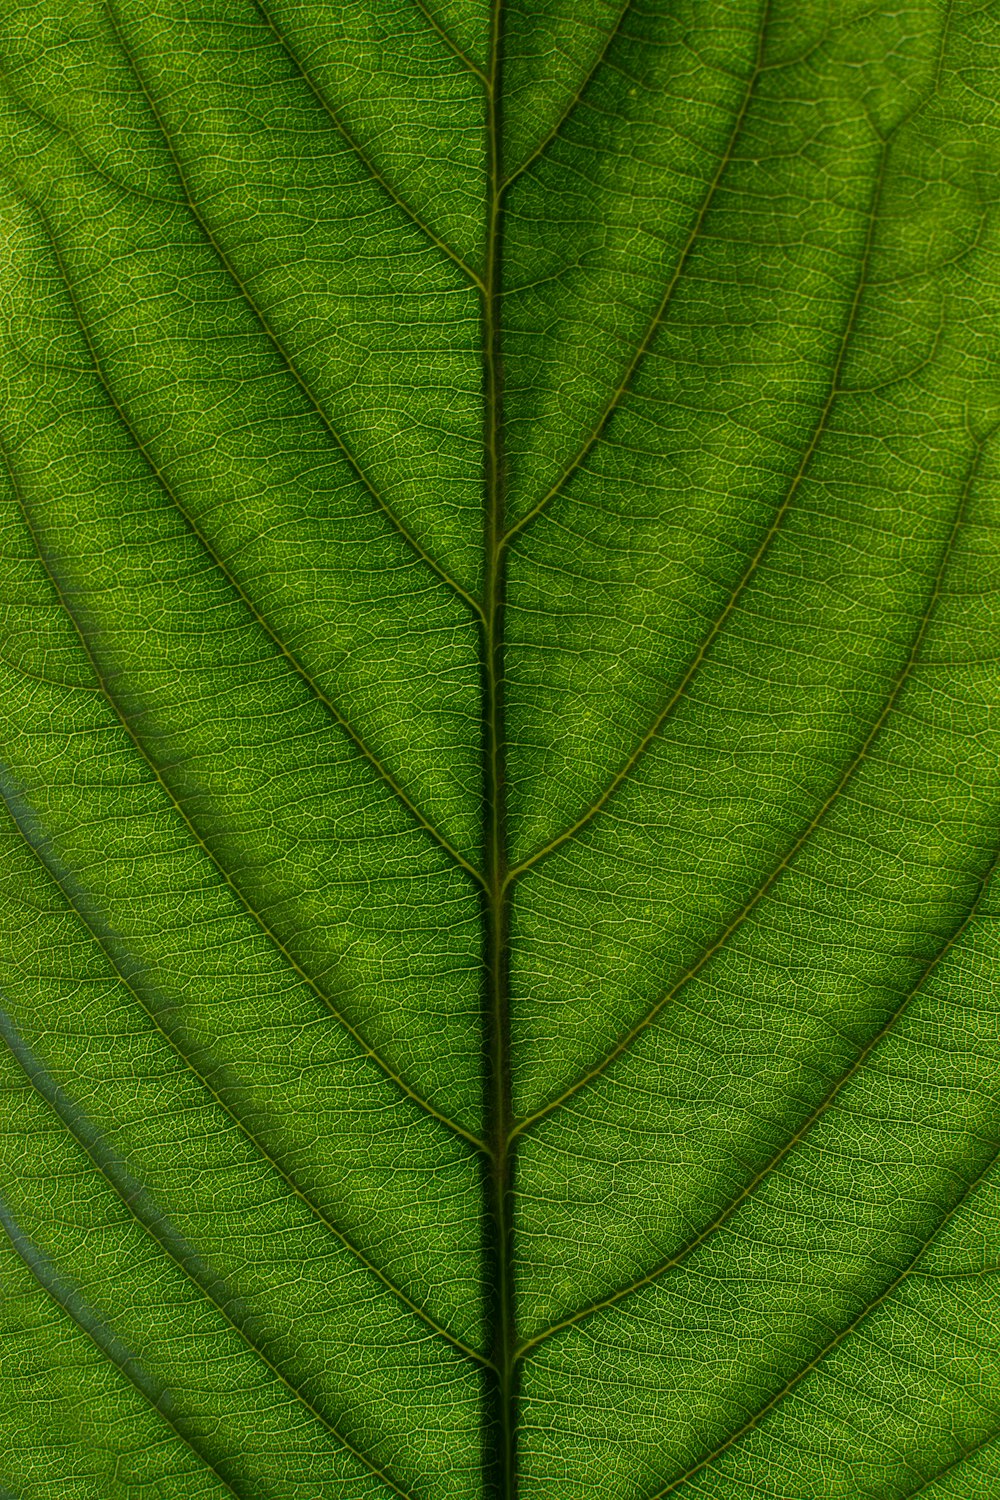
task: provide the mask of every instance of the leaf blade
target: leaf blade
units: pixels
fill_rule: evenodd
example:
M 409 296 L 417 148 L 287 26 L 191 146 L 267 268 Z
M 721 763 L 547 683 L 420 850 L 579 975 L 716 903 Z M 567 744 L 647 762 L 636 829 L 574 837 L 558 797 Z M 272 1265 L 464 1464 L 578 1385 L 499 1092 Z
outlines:
M 998 153 L 995 39 L 974 3 L 661 5 L 658 0 L 307 3 L 163 0 L 111 9 L 10 0 L 0 98 L 11 168 L 3 289 L 4 454 L 0 926 L 7 1008 L 0 1142 L 9 1342 L 32 1363 L 26 1387 L 4 1366 L 11 1487 L 34 1500 L 157 1492 L 469 1500 L 911 1496 L 992 1484 L 1000 1366 L 980 1333 L 997 1318 L 996 1031 L 996 480 L 998 259 L 989 185 Z

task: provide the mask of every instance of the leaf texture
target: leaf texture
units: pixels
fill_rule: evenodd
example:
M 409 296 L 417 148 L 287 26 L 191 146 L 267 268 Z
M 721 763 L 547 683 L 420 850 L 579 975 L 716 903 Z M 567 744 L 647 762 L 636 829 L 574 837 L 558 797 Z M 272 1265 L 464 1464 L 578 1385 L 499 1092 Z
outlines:
M 1000 1497 L 1000 1029 L 998 611 L 1000 30 L 994 5 L 932 0 L 492 0 L 9 0 L 0 10 L 2 463 L 0 1131 L 0 1494 L 23 1500 L 862 1500 Z

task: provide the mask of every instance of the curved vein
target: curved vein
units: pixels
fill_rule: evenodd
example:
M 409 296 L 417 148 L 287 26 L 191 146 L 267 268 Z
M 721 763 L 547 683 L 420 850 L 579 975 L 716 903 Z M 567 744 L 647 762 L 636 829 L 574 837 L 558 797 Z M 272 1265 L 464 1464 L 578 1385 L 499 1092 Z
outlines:
M 655 740 L 666 721 L 680 703 L 714 643 L 726 625 L 779 533 L 824 436 L 835 404 L 841 393 L 840 378 L 851 342 L 867 281 L 867 271 L 872 252 L 879 200 L 884 179 L 888 147 L 888 142 L 882 148 L 868 214 L 868 225 L 856 283 L 840 337 L 828 391 L 801 459 L 767 530 L 720 612 L 706 633 L 680 681 L 663 705 L 650 726 L 602 792 L 572 824 L 547 843 L 536 850 L 510 872 L 511 882 L 532 868 L 571 840 L 600 813 L 627 779 Z
M 873 743 L 883 728 L 916 664 L 934 612 L 940 598 L 945 574 L 965 512 L 966 505 L 984 450 L 984 442 L 979 442 L 965 477 L 953 521 L 936 569 L 929 597 L 920 617 L 905 660 L 882 707 L 857 751 L 806 826 L 750 897 L 698 957 L 645 1014 L 596 1064 L 553 1099 L 517 1124 L 513 1135 L 521 1134 L 563 1106 L 581 1090 L 602 1075 L 610 1065 L 621 1057 L 688 983 L 693 980 L 744 923 L 791 864 L 837 802 L 866 757 Z
M 215 1476 L 226 1491 L 238 1500 L 249 1500 L 248 1494 L 230 1481 L 202 1448 L 197 1438 L 185 1430 L 188 1425 L 171 1416 L 164 1403 L 165 1391 L 155 1389 L 150 1381 L 141 1377 L 134 1360 L 109 1328 L 103 1328 L 96 1316 L 86 1305 L 81 1294 L 64 1280 L 19 1226 L 5 1203 L 0 1199 L 0 1227 L 18 1258 L 41 1289 L 80 1330 L 154 1411 L 197 1460 Z
M 649 1496 L 646 1500 L 663 1500 L 712 1464 L 758 1425 L 810 1374 L 874 1312 L 883 1305 L 913 1272 L 923 1256 L 992 1170 L 1000 1158 L 1000 1146 L 993 1152 L 987 1163 L 963 1188 L 956 1200 L 940 1219 L 931 1233 L 904 1268 L 876 1297 L 867 1302 L 853 1319 L 833 1336 L 807 1361 L 731 1436 L 679 1476 Z
M 349 130 L 284 33 L 270 15 L 261 0 L 250 0 L 254 7 L 335 128 L 370 176 L 379 186 L 391 201 L 420 232 L 459 269 L 473 286 L 482 289 L 482 279 L 453 247 L 439 237 L 436 233 L 399 194 L 375 165 Z
M 0 60 L 0 82 L 14 101 L 29 114 L 47 128 L 63 136 L 86 162 L 95 173 L 117 190 L 162 207 L 177 208 L 184 206 L 182 199 L 167 198 L 121 181 L 95 159 L 69 126 L 50 115 L 23 95 L 13 82 L 2 60 Z
M 464 66 L 467 70 L 476 76 L 486 88 L 490 88 L 490 81 L 485 73 L 461 48 L 454 40 L 450 34 L 440 23 L 424 0 L 413 0 L 417 7 L 432 29 L 447 48 Z
M 334 1222 L 226 1100 L 161 1019 L 156 1006 L 150 1004 L 115 952 L 107 935 L 71 891 L 52 860 L 44 853 L 39 840 L 32 837 L 0 779 L 0 797 L 17 831 L 47 877 L 99 948 L 118 980 L 138 1004 L 162 1040 L 264 1162 L 276 1173 L 292 1195 L 321 1227 L 337 1240 L 363 1268 L 382 1284 L 396 1300 L 457 1351 L 481 1366 L 492 1368 L 490 1361 L 451 1332 L 406 1293 L 359 1248 Z
M 120 25 L 112 0 L 106 0 L 106 11 L 117 41 L 156 124 L 175 172 L 189 212 L 228 277 L 250 311 L 290 376 L 314 412 L 330 438 L 342 455 L 351 472 L 400 537 L 417 557 L 481 620 L 481 605 L 423 546 L 382 496 L 332 422 L 324 407 L 299 369 L 222 246 L 191 192 L 186 173 L 152 92 L 148 87 Z
M 114 1154 L 97 1129 L 45 1069 L 17 1033 L 6 1013 L 0 1008 L 0 1037 L 26 1078 L 125 1209 L 134 1222 L 211 1305 L 252 1354 L 261 1361 L 290 1396 L 358 1462 L 403 1500 L 414 1499 L 383 1470 L 373 1463 L 278 1365 L 267 1352 L 264 1341 L 253 1333 L 248 1319 L 241 1315 L 220 1278 L 216 1277 L 173 1226 L 141 1185 Z
M 41 221 L 50 244 L 77 323 L 88 350 L 95 376 L 133 446 L 137 449 L 159 487 L 219 574 L 278 653 L 315 699 L 319 702 L 384 785 L 439 847 L 484 890 L 484 877 L 460 852 L 421 810 L 309 672 L 262 613 L 177 494 L 128 415 L 109 378 L 85 318 L 56 237 L 46 213 L 40 206 L 26 199 Z
M 707 1242 L 737 1211 L 805 1138 L 817 1122 L 824 1117 L 844 1089 L 863 1067 L 874 1050 L 887 1039 L 933 973 L 961 940 L 974 919 L 1000 863 L 999 850 L 985 873 L 980 877 L 970 906 L 942 943 L 882 1026 L 869 1040 L 846 1069 L 835 1079 L 817 1105 L 780 1148 L 725 1207 L 705 1227 L 647 1273 L 557 1321 L 523 1344 L 517 1352 L 520 1359 L 562 1330 L 579 1324 L 592 1315 L 620 1303 L 644 1288 L 654 1284 Z
M 403 1077 L 366 1039 L 312 976 L 300 965 L 295 956 L 244 893 L 196 826 L 159 766 L 146 749 L 111 690 L 75 612 L 42 544 L 25 501 L 4 438 L 0 434 L 0 459 L 7 470 L 18 506 L 41 563 L 56 595 L 71 624 L 109 707 L 171 806 L 181 819 L 199 849 L 209 861 L 238 904 L 293 971 L 356 1044 L 365 1056 L 419 1109 L 484 1154 L 489 1155 L 485 1142 L 457 1122 L 437 1109 L 410 1085 Z
M 547 134 L 518 167 L 513 170 L 505 177 L 500 189 L 501 195 L 544 154 L 559 135 L 563 128 L 582 100 L 584 94 L 603 64 L 612 45 L 621 31 L 624 21 L 633 4 L 633 0 L 622 0 L 618 14 L 583 81 L 573 93 L 563 111 Z
M 559 477 L 542 497 L 505 533 L 504 546 L 508 544 L 534 521 L 562 491 L 596 445 L 628 390 L 635 375 L 647 354 L 668 310 L 723 177 L 732 159 L 758 82 L 764 70 L 763 61 L 769 6 L 768 0 L 762 18 L 755 64 L 750 75 L 727 142 L 658 306 L 633 356 L 598 421 Z
M 964 1449 L 953 1459 L 943 1465 L 930 1477 L 919 1482 L 917 1486 L 900 1495 L 894 1494 L 891 1500 L 912 1500 L 940 1481 L 959 1466 L 1000 1439 L 1000 1425 L 978 1442 Z

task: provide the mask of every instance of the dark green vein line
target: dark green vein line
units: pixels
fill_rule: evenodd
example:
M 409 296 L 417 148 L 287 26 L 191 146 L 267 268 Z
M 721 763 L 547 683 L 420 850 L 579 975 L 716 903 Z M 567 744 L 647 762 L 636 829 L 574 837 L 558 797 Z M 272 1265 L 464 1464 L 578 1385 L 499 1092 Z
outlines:
M 634 0 L 623 0 L 616 18 L 583 81 L 575 91 L 563 111 L 551 129 L 520 165 L 509 173 L 502 183 L 501 192 L 505 193 L 547 150 L 560 134 L 571 116 L 581 102 L 586 91 L 601 68 L 614 42 L 620 33 L 626 17 L 632 6 Z
M 30 828 L 26 810 L 19 810 L 6 782 L 6 774 L 0 766 L 0 796 L 14 826 L 51 883 L 101 951 L 115 976 L 144 1012 L 155 1031 L 252 1148 L 321 1227 L 338 1241 L 366 1271 L 383 1285 L 397 1301 L 458 1352 L 482 1366 L 491 1364 L 483 1355 L 458 1338 L 399 1287 L 332 1220 L 223 1096 L 176 1035 L 173 1027 L 161 1017 L 169 1013 L 169 1005 L 148 1002 L 138 979 L 139 963 L 129 955 L 119 956 L 120 943 L 88 910 L 89 901 L 71 891 L 69 879 L 59 871 L 51 853 L 44 850 L 48 840 Z
M 149 1377 L 113 1332 L 88 1305 L 80 1292 L 66 1281 L 18 1225 L 6 1204 L 0 1199 L 0 1225 L 14 1252 L 42 1290 L 70 1319 L 156 1413 L 168 1428 L 236 1500 L 249 1500 L 249 1491 L 225 1474 L 221 1461 L 212 1459 L 184 1420 L 168 1410 L 169 1394 Z
M 632 1028 L 590 1069 L 543 1106 L 516 1124 L 513 1134 L 520 1134 L 563 1106 L 583 1088 L 601 1076 L 613 1062 L 620 1058 L 685 986 L 694 979 L 743 924 L 792 863 L 837 802 L 861 765 L 892 712 L 900 694 L 916 666 L 925 637 L 941 594 L 945 574 L 965 512 L 966 503 L 980 464 L 984 443 L 978 443 L 965 477 L 953 521 L 936 569 L 929 597 L 921 616 L 905 660 L 879 712 L 858 749 L 808 823 L 749 898 L 684 972 Z
M 882 1306 L 916 1269 L 919 1261 L 992 1170 L 1000 1158 L 999 1146 L 983 1168 L 963 1187 L 956 1200 L 940 1219 L 932 1232 L 907 1264 L 874 1299 L 868 1301 L 850 1323 L 836 1333 L 807 1361 L 737 1430 L 722 1443 L 676 1478 L 649 1496 L 647 1500 L 662 1500 L 707 1468 L 762 1422 L 778 1405 L 870 1316 Z
M 597 422 L 559 477 L 548 490 L 505 534 L 503 541 L 506 546 L 535 520 L 563 490 L 594 448 L 631 385 L 633 379 L 648 352 L 669 308 L 722 180 L 733 158 L 759 79 L 765 71 L 763 62 L 769 13 L 770 0 L 766 0 L 762 13 L 755 64 L 750 74 L 728 138 L 715 171 L 706 191 L 657 308 L 625 371 Z
M 463 273 L 469 283 L 482 291 L 483 285 L 482 278 L 473 270 L 456 250 L 439 237 L 436 233 L 398 193 L 370 159 L 344 123 L 339 113 L 330 102 L 285 34 L 274 21 L 261 0 L 250 0 L 254 7 L 337 131 L 372 178 L 412 224 Z
M 0 1036 L 22 1072 L 140 1229 L 219 1314 L 250 1352 L 263 1363 L 282 1387 L 355 1460 L 403 1500 L 413 1500 L 399 1484 L 364 1455 L 314 1401 L 306 1395 L 267 1352 L 265 1340 L 256 1335 L 221 1279 L 208 1266 L 172 1225 L 148 1193 L 117 1158 L 94 1125 L 51 1076 L 20 1037 L 6 1013 L 0 1007 Z
M 486 74 L 458 45 L 447 30 L 440 23 L 424 0 L 414 0 L 415 5 L 433 30 L 449 51 L 463 64 L 466 69 L 477 77 L 484 86 L 488 86 L 489 80 Z
M 888 148 L 887 142 L 882 149 L 867 218 L 867 231 L 853 294 L 839 339 L 837 353 L 828 391 L 799 464 L 766 531 L 719 614 L 712 623 L 678 684 L 662 706 L 652 723 L 599 796 L 560 834 L 536 850 L 511 871 L 508 878 L 513 881 L 571 840 L 603 810 L 625 782 L 656 738 L 673 711 L 680 703 L 714 643 L 725 627 L 779 533 L 819 448 L 841 390 L 840 378 L 851 343 L 862 301 L 873 247 L 879 200 L 884 179 Z
M 482 303 L 484 439 L 484 618 L 481 636 L 483 743 L 484 852 L 488 886 L 483 901 L 483 1024 L 485 1133 L 492 1157 L 484 1170 L 484 1279 L 492 1359 L 497 1375 L 487 1389 L 484 1455 L 487 1480 L 497 1500 L 516 1500 L 518 1485 L 516 1442 L 518 1387 L 513 1228 L 514 1163 L 510 1128 L 512 1117 L 508 852 L 506 818 L 506 745 L 504 715 L 505 648 L 504 643 L 505 584 L 504 517 L 506 481 L 502 413 L 503 375 L 501 329 L 502 291 L 502 126 L 503 0 L 492 0 L 491 8 L 486 141 L 486 275 Z
M 168 156 L 173 165 L 187 208 L 206 241 L 278 356 L 285 369 L 309 404 L 332 441 L 344 458 L 351 472 L 408 547 L 481 621 L 483 612 L 478 601 L 429 553 L 388 504 L 333 424 L 324 407 L 299 369 L 227 254 L 198 205 L 190 188 L 186 173 L 162 115 L 121 27 L 112 0 L 105 0 L 106 12 L 118 43 L 159 130 Z
M 38 217 L 47 236 L 76 321 L 88 350 L 96 378 L 123 428 L 170 504 L 255 624 L 266 636 L 279 655 L 330 716 L 358 752 L 413 819 L 451 859 L 483 888 L 485 883 L 482 875 L 419 808 L 270 624 L 181 500 L 128 415 L 113 386 L 89 328 L 50 220 L 42 207 L 25 197 L 25 201 Z
M 55 593 L 71 624 L 110 709 L 196 844 L 210 862 L 238 905 L 250 918 L 287 964 L 374 1065 L 413 1103 L 427 1115 L 483 1153 L 489 1154 L 485 1142 L 436 1108 L 405 1081 L 401 1074 L 378 1053 L 317 982 L 301 965 L 238 885 L 231 874 L 199 831 L 157 764 L 145 747 L 111 690 L 64 588 L 35 528 L 4 438 L 0 435 L 0 458 L 7 470 L 17 503 L 42 565 Z
M 918 1483 L 916 1487 L 909 1490 L 902 1494 L 895 1492 L 887 1500 L 912 1500 L 942 1480 L 950 1473 L 1000 1439 L 1000 1427 L 997 1427 L 978 1442 L 962 1450 L 957 1456 L 938 1469 L 934 1474 Z
M 827 1113 L 843 1090 L 860 1071 L 876 1048 L 888 1038 L 934 972 L 959 943 L 976 917 L 980 906 L 1000 863 L 1000 851 L 979 879 L 971 903 L 882 1026 L 872 1036 L 849 1065 L 833 1082 L 816 1106 L 780 1148 L 725 1207 L 700 1231 L 648 1272 L 554 1323 L 520 1346 L 517 1358 L 522 1358 L 563 1329 L 577 1325 L 593 1314 L 618 1304 L 643 1288 L 654 1284 L 707 1242 L 737 1211 L 775 1171 Z

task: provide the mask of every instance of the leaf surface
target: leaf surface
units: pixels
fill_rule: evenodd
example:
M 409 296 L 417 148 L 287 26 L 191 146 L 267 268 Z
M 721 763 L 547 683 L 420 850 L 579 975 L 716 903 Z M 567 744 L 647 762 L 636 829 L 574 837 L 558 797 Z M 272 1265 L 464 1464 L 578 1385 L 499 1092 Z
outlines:
M 2 13 L 2 608 L 0 1115 L 0 1493 L 24 1500 L 480 1500 L 953 1500 L 1000 1494 L 1000 1317 L 998 531 L 1000 54 L 995 9 L 976 2 L 530 0 L 151 0 L 9 0 Z

